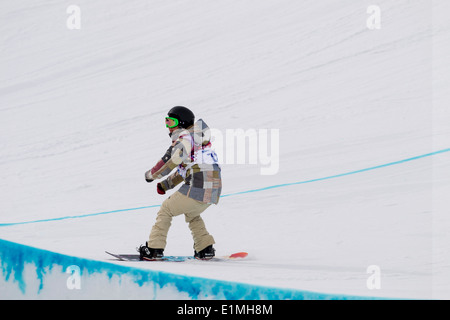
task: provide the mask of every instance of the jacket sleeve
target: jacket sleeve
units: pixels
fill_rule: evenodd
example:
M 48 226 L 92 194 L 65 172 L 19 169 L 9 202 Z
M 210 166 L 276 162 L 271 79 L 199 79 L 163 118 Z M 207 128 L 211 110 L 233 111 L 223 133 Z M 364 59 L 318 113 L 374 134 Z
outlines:
M 184 180 L 182 176 L 180 175 L 178 171 L 176 171 L 171 175 L 167 178 L 167 179 L 160 182 L 161 186 L 164 190 L 165 191 L 171 190 L 172 189 Z
M 190 157 L 191 149 L 191 140 L 183 136 L 180 136 L 169 148 L 161 159 L 157 163 L 153 168 L 145 173 L 145 177 L 147 181 L 151 181 L 156 179 L 160 179 L 167 175 L 171 173 L 174 168 Z

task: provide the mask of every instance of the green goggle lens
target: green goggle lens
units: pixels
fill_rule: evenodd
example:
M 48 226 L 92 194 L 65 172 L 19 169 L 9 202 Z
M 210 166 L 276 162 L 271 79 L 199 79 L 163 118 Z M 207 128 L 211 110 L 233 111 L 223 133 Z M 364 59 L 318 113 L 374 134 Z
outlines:
M 178 119 L 171 117 L 166 117 L 165 119 L 166 127 L 168 128 L 172 128 L 177 127 L 179 123 Z

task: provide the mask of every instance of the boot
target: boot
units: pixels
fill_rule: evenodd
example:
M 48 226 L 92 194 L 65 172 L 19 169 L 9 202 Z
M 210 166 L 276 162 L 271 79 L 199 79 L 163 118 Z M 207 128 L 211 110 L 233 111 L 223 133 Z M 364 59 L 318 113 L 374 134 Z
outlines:
M 159 249 L 149 248 L 146 243 L 146 245 L 141 245 L 138 250 L 140 254 L 140 261 L 145 260 L 150 261 L 161 260 L 164 256 L 163 251 L 164 253 L 164 249 Z
M 212 259 L 215 255 L 215 250 L 212 245 L 211 245 L 198 252 L 194 250 L 194 258 L 201 260 L 208 260 Z

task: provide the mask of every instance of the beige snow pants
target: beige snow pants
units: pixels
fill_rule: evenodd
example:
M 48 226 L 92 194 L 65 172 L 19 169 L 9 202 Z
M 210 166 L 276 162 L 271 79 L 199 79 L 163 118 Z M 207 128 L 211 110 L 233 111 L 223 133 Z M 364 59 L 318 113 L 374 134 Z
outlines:
M 183 214 L 185 215 L 185 220 L 189 225 L 194 241 L 194 249 L 198 252 L 215 243 L 214 239 L 207 231 L 203 220 L 200 216 L 201 213 L 207 209 L 210 205 L 193 199 L 186 196 L 179 192 L 176 192 L 163 202 L 161 207 L 157 215 L 156 222 L 152 228 L 147 246 L 154 249 L 164 249 L 166 246 L 166 242 L 167 236 L 171 223 L 173 217 Z

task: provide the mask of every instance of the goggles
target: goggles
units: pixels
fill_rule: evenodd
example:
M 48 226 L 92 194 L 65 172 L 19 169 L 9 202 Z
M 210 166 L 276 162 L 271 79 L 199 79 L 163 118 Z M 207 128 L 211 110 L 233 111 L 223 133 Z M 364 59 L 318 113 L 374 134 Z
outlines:
M 179 124 L 179 123 L 178 119 L 171 117 L 166 117 L 165 119 L 165 123 L 167 128 L 173 128 L 178 126 Z

